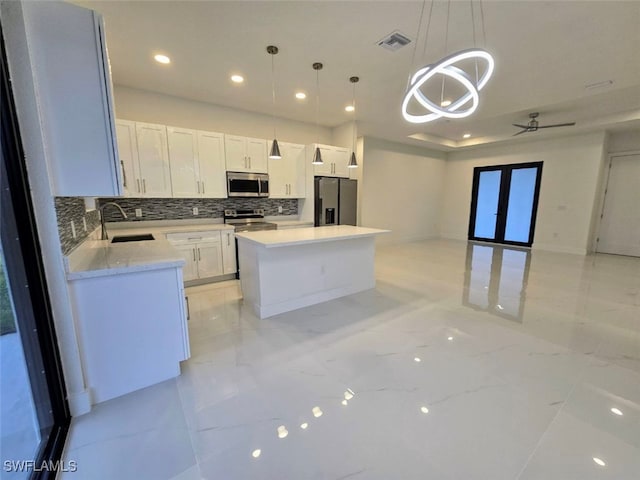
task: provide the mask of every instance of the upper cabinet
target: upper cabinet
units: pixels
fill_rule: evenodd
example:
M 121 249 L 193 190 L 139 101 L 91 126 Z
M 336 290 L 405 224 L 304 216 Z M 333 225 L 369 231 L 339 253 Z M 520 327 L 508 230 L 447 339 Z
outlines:
M 224 135 L 225 140 L 226 168 L 227 171 L 242 172 L 267 173 L 268 169 L 267 154 L 267 141 L 263 139 L 259 139 L 232 135 Z
M 224 135 L 219 133 L 199 131 L 174 127 L 167 127 L 168 144 L 173 197 L 200 198 L 226 198 L 224 146 Z
M 151 124 L 136 122 L 135 125 L 138 150 L 138 170 L 137 180 L 140 185 L 139 188 L 142 197 L 172 197 L 170 170 L 167 143 L 167 131 L 164 125 Z
M 309 150 L 312 157 L 316 147 L 320 148 L 323 161 L 323 164 L 319 165 L 313 165 L 314 171 L 314 176 L 325 176 L 349 178 L 349 171 L 348 167 L 349 157 L 349 150 L 345 148 L 318 144 L 310 146 Z
M 102 17 L 94 11 L 64 2 L 23 2 L 22 6 L 30 40 L 35 88 L 38 96 L 42 128 L 45 141 L 45 153 L 50 172 L 53 193 L 57 196 L 117 196 L 123 194 L 121 168 L 118 160 L 113 111 L 111 77 Z
M 270 198 L 304 198 L 306 190 L 305 185 L 306 164 L 305 147 L 304 145 L 295 144 L 283 142 L 279 142 L 282 159 L 268 159 L 270 190 Z
M 226 183 L 225 158 L 224 135 L 220 133 L 201 131 L 197 131 L 198 161 L 201 196 L 208 198 L 226 198 L 227 194 Z

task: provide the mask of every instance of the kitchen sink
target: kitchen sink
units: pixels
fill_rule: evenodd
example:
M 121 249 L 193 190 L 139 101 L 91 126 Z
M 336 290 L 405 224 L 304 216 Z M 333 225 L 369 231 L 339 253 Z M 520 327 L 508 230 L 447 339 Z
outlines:
M 130 235 L 116 236 L 111 240 L 111 244 L 112 243 L 133 242 L 155 240 L 152 234 L 140 234 L 136 235 Z

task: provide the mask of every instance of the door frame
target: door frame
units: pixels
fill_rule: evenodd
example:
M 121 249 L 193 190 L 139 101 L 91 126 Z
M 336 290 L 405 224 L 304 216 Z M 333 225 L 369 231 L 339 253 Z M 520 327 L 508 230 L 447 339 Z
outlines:
M 523 247 L 531 247 L 534 238 L 541 182 L 543 166 L 543 161 L 535 162 L 494 165 L 478 167 L 474 167 L 472 186 L 468 234 L 468 240 L 518 246 Z M 529 237 L 527 242 L 521 242 L 504 240 L 508 208 L 508 200 L 510 191 L 512 171 L 524 168 L 537 168 L 536 182 L 534 189 L 534 196 L 532 206 L 532 212 L 529 233 Z M 477 200 L 479 185 L 480 174 L 485 171 L 494 171 L 496 170 L 501 171 L 500 189 L 498 201 L 498 211 L 496 223 L 495 234 L 493 239 L 474 236 L 476 220 Z

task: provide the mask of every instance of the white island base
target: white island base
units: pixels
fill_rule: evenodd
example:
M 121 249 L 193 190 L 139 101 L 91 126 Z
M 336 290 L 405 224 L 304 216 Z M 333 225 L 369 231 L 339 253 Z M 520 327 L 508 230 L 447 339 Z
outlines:
M 241 284 L 244 301 L 252 306 L 255 312 L 261 319 L 362 291 L 375 287 L 374 264 L 375 236 L 388 231 L 352 226 L 331 226 L 325 227 L 237 233 Z

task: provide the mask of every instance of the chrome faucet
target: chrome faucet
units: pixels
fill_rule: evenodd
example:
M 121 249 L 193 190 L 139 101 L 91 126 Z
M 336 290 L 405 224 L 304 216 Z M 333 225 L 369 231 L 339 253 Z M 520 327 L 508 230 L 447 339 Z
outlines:
M 115 206 L 119 210 L 125 220 L 128 218 L 127 215 L 121 207 L 117 203 L 113 202 L 107 202 L 100 206 L 101 235 L 101 240 L 107 240 L 108 236 L 105 223 L 104 213 L 104 209 L 107 205 L 111 205 Z

